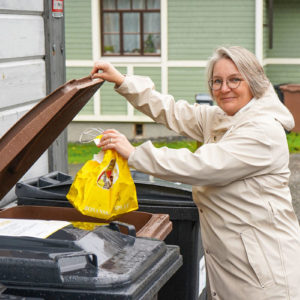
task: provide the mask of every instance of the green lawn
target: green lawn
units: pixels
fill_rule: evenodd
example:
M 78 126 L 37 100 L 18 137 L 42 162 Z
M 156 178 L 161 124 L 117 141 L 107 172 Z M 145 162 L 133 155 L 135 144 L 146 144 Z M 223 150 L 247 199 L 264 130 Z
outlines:
M 95 154 L 99 152 L 99 148 L 96 147 L 94 143 L 87 144 L 73 143 L 69 143 L 68 146 L 68 163 L 71 164 L 81 164 L 93 158 L 93 154 Z M 188 140 L 181 140 L 177 141 L 173 141 L 165 142 L 160 141 L 154 142 L 152 143 L 157 147 L 161 147 L 166 146 L 173 149 L 186 148 L 191 149 L 189 150 L 194 151 L 197 149 L 197 145 L 196 141 Z M 141 143 L 132 143 L 135 147 Z
M 99 152 L 99 148 L 98 148 L 92 143 L 88 144 L 70 143 L 68 145 L 68 164 L 80 164 L 84 163 L 88 160 L 92 159 L 94 154 Z M 197 146 L 196 141 L 188 140 L 180 140 L 178 141 L 172 141 L 164 142 L 158 141 L 152 143 L 157 147 L 161 147 L 165 146 L 176 149 L 183 148 L 189 148 L 192 152 L 196 150 Z M 287 137 L 290 153 L 300 153 L 300 133 L 288 133 Z M 139 143 L 134 143 L 135 147 Z
M 287 133 L 287 137 L 289 148 L 290 153 L 299 153 L 300 151 L 300 133 L 296 133 L 292 132 L 288 134 Z

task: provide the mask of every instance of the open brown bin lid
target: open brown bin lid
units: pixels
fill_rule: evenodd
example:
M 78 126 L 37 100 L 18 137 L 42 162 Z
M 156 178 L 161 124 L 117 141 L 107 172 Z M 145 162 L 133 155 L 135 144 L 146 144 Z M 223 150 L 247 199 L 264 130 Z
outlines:
M 17 206 L 1 210 L 0 211 L 0 218 L 25 219 L 57 220 L 73 222 L 84 222 L 103 223 L 107 223 L 108 221 L 88 216 L 83 215 L 74 208 L 62 207 L 32 206 Z M 135 226 L 137 237 L 142 237 L 155 238 L 163 241 L 172 230 L 172 223 L 169 219 L 169 214 L 153 214 L 145 212 L 133 211 L 119 216 L 115 220 Z M 120 228 L 122 232 L 127 233 L 121 228 Z
M 89 76 L 78 80 L 72 80 L 63 85 L 50 94 L 37 104 L 16 123 L 6 133 L 0 140 L 0 199 L 2 199 L 6 194 L 26 172 L 33 164 L 47 149 L 67 126 L 103 83 L 102 79 L 91 79 Z

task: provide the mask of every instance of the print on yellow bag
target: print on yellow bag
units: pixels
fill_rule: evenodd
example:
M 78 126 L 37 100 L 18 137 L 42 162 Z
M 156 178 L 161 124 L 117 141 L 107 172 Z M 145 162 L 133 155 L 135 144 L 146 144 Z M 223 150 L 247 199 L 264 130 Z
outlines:
M 112 219 L 119 215 L 138 209 L 138 204 L 135 185 L 133 180 L 126 160 L 115 151 L 113 150 L 106 150 L 102 160 L 98 158 L 99 161 L 95 160 L 90 160 L 86 162 L 82 168 L 78 171 L 67 195 L 67 198 L 74 207 L 83 214 L 106 220 Z
M 114 182 L 117 180 L 118 176 L 118 166 L 115 159 L 112 159 L 109 164 L 107 168 L 100 174 L 97 180 L 97 184 L 104 189 L 110 189 Z

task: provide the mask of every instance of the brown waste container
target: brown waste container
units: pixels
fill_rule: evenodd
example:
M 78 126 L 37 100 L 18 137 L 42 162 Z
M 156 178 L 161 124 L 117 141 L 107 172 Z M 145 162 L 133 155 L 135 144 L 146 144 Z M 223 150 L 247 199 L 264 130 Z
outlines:
M 293 116 L 295 121 L 295 127 L 290 131 L 296 132 L 300 132 L 300 84 L 286 84 L 288 85 L 284 85 L 280 86 L 280 90 L 283 92 L 284 102 L 285 106 L 289 109 Z
M 107 221 L 92 217 L 83 215 L 74 208 L 64 207 L 31 206 L 18 206 L 14 207 L 8 208 L 0 211 L 0 218 L 27 219 L 56 220 L 75 222 L 107 223 Z M 172 223 L 169 219 L 169 214 L 155 214 L 137 211 L 133 211 L 119 216 L 113 221 L 116 221 L 134 226 L 136 231 L 136 237 L 142 237 L 155 238 L 163 241 L 172 230 Z M 126 226 L 120 225 L 120 232 L 126 233 Z

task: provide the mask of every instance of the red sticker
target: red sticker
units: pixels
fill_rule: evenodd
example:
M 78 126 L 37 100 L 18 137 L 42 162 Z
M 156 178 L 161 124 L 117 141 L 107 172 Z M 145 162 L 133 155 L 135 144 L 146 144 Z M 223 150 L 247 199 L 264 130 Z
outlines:
M 63 0 L 52 0 L 52 15 L 55 17 L 59 17 L 63 16 Z

